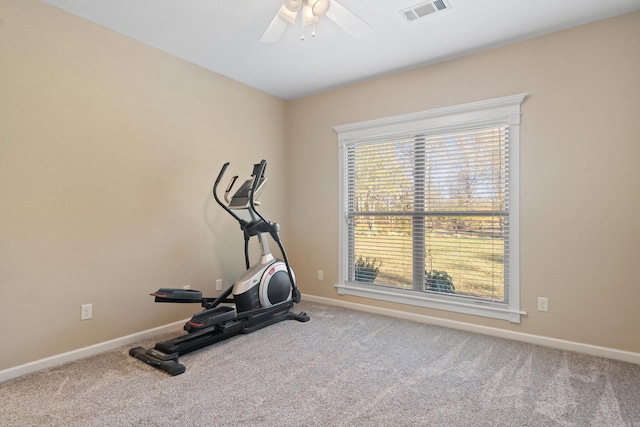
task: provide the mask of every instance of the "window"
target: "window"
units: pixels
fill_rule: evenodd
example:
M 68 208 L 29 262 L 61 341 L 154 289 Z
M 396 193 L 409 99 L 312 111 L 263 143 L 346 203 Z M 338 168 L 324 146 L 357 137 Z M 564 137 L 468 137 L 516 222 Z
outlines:
M 504 319 L 516 323 L 520 322 L 518 267 L 518 156 L 520 107 L 525 94 L 337 127 L 339 138 L 341 182 L 340 189 L 340 282 L 336 286 L 340 293 Z

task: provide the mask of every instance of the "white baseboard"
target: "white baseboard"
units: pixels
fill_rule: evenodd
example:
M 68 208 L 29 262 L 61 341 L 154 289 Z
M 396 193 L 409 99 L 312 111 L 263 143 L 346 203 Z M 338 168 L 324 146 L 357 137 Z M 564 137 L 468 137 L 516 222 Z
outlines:
M 170 332 L 176 329 L 185 323 L 188 319 L 176 322 L 111 340 L 57 355 L 35 361 L 0 371 L 0 382 L 1 382 L 47 368 L 78 360 L 84 358 L 126 345 L 135 343 L 155 336 L 166 332 Z
M 303 295 L 303 301 L 314 302 L 378 314 L 440 326 L 488 335 L 520 341 L 565 350 L 637 364 L 640 364 L 640 353 L 631 352 L 610 348 L 541 336 L 506 330 L 434 317 L 356 303 L 309 295 Z

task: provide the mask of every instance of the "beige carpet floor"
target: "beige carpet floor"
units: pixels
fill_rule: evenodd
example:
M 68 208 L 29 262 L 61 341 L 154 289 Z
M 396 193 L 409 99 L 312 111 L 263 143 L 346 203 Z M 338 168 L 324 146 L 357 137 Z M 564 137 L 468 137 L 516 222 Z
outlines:
M 236 337 L 180 358 L 188 371 L 174 378 L 129 356 L 126 347 L 0 383 L 0 425 L 7 426 L 611 426 L 640 427 L 640 366 L 513 341 L 323 305 L 303 302 L 295 308 L 309 313 L 311 322 L 286 321 L 250 334 Z M 138 343 L 148 347 L 152 341 Z

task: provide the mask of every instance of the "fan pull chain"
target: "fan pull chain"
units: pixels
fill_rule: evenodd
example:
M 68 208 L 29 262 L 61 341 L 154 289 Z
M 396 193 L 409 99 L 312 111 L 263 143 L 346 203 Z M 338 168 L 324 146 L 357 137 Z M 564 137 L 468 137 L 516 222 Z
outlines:
M 304 29 L 304 23 L 302 27 L 302 32 L 300 40 L 303 41 L 305 40 Z M 312 28 L 312 32 L 311 36 L 314 38 L 316 37 L 315 28 L 315 24 L 313 24 Z
M 305 17 L 301 16 L 301 36 L 300 40 L 303 41 L 305 40 L 304 29 L 304 18 Z

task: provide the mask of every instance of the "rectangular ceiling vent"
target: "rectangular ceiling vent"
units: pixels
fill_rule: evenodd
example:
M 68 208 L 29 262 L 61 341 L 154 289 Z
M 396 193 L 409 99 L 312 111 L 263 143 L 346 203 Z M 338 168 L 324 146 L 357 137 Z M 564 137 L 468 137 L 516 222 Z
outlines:
M 407 20 L 405 21 L 412 22 L 429 15 L 447 10 L 451 8 L 450 4 L 445 0 L 434 0 L 414 5 L 414 6 L 400 11 L 401 15 Z

